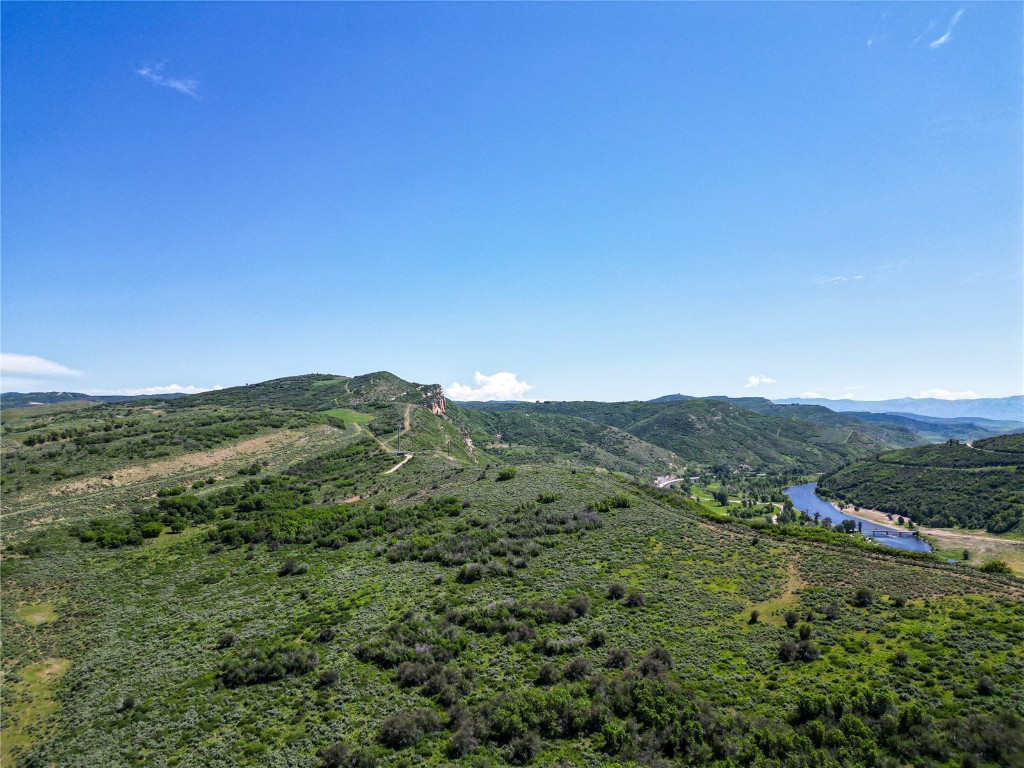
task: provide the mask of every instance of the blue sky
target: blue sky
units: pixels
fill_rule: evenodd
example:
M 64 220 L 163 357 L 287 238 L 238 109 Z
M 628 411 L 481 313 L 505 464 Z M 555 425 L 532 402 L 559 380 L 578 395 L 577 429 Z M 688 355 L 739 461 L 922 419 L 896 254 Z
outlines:
M 209 388 L 309 372 L 355 374 L 384 369 L 418 382 L 441 383 L 462 397 L 645 399 L 668 393 L 883 398 L 931 393 L 1004 396 L 1024 390 L 1024 285 L 1022 240 L 1022 7 L 1021 3 L 547 4 L 3 3 L 2 10 L 2 389 L 11 390 L 141 391 L 155 387 Z

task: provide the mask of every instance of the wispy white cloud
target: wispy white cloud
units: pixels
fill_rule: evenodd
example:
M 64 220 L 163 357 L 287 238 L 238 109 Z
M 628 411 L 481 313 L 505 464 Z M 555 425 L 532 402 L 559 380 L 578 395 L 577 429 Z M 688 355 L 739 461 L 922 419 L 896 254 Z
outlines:
M 823 397 L 819 392 L 815 391 L 807 391 L 802 393 L 799 397 L 802 398 L 810 398 L 819 399 Z
M 5 377 L 12 376 L 24 378 L 73 377 L 83 375 L 80 371 L 75 370 L 56 362 L 51 361 L 38 356 L 13 353 L 0 353 L 0 374 Z
M 477 371 L 474 376 L 475 387 L 453 382 L 446 390 L 446 394 L 450 399 L 458 401 L 519 400 L 524 400 L 526 392 L 533 389 L 532 385 L 518 379 L 517 374 L 509 372 L 499 372 L 488 376 Z
M 142 395 L 181 394 L 195 394 L 208 391 L 224 389 L 219 385 L 204 387 L 189 385 L 184 386 L 176 384 L 171 385 L 121 389 L 92 390 L 89 394 L 98 395 L 112 395 L 127 396 Z
M 916 45 L 919 42 L 925 37 L 929 35 L 936 25 L 936 21 L 930 20 L 925 30 L 920 34 L 912 40 L 912 45 Z
M 760 375 L 752 375 L 748 377 L 747 382 L 744 386 L 744 388 L 751 388 L 759 386 L 763 384 L 774 384 L 778 381 L 762 374 Z
M 972 391 L 952 391 L 939 388 L 922 391 L 916 397 L 923 398 L 932 398 L 945 400 L 976 399 L 982 396 L 977 393 Z
M 936 49 L 946 44 L 951 40 L 954 28 L 964 13 L 964 9 L 961 9 L 956 11 L 950 21 L 944 34 L 929 44 L 929 48 Z
M 857 275 L 849 276 L 841 275 L 827 278 L 820 278 L 815 281 L 818 285 L 840 284 L 855 281 L 865 280 L 863 275 Z
M 889 15 L 889 11 L 885 11 L 880 16 L 876 23 L 874 28 L 866 43 L 868 47 L 872 47 L 884 36 L 881 30 L 885 26 L 885 21 Z
M 191 78 L 181 78 L 164 75 L 162 71 L 164 66 L 163 62 L 150 66 L 144 66 L 134 71 L 153 85 L 170 88 L 178 92 L 193 98 L 198 98 L 197 92 L 200 82 Z

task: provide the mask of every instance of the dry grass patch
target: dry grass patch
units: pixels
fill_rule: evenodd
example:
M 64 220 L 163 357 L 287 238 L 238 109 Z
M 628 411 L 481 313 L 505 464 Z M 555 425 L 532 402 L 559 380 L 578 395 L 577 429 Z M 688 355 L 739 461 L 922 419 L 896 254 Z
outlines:
M 18 670 L 19 680 L 5 683 L 10 686 L 13 701 L 5 706 L 4 725 L 0 742 L 0 763 L 4 766 L 15 765 L 15 755 L 42 735 L 46 719 L 57 710 L 58 704 L 53 695 L 55 684 L 71 665 L 71 660 L 60 658 L 47 658 Z
M 58 616 L 52 604 L 48 602 L 42 602 L 40 603 L 30 604 L 19 606 L 16 611 L 19 617 L 32 626 L 36 626 L 57 620 Z

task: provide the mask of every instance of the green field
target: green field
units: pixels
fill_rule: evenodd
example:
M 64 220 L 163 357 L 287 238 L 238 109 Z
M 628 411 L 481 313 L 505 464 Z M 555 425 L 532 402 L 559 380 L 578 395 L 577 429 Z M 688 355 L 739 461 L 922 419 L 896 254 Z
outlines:
M 326 416 L 336 419 L 342 422 L 346 425 L 367 423 L 373 420 L 373 416 L 368 414 L 358 412 L 350 409 L 339 408 L 335 408 L 321 412 Z

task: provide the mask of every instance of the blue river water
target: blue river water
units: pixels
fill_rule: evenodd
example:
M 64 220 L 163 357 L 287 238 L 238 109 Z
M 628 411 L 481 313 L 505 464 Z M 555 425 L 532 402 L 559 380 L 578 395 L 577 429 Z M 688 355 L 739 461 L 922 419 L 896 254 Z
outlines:
M 870 530 L 883 529 L 907 532 L 895 526 L 886 526 L 861 518 L 844 513 L 830 503 L 819 498 L 815 492 L 817 482 L 787 487 L 784 491 L 790 498 L 797 510 L 806 511 L 813 519 L 815 512 L 820 513 L 821 519 L 831 518 L 833 525 L 839 524 L 845 520 L 863 523 L 863 533 L 879 543 L 890 547 L 908 550 L 930 552 L 933 548 L 926 542 L 913 536 L 887 536 L 869 533 Z

